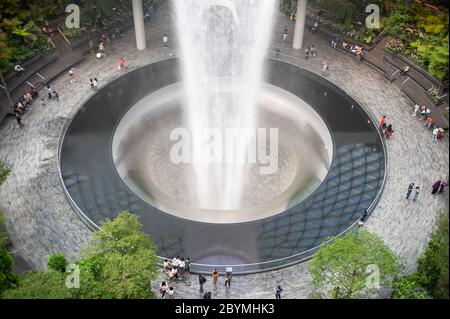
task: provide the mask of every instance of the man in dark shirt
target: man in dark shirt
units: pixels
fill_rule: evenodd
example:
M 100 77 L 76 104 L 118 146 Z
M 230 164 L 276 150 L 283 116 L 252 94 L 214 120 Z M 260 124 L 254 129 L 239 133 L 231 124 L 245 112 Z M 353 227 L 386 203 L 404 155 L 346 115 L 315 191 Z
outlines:
M 411 194 L 415 184 L 414 183 L 410 183 L 408 187 L 407 196 L 406 194 L 406 199 L 410 199 L 409 198 Z

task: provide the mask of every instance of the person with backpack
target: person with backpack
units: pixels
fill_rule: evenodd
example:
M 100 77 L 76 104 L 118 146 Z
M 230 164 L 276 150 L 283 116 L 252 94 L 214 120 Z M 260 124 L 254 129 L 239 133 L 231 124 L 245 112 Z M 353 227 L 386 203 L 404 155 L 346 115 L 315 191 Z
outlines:
M 276 299 L 281 299 L 281 294 L 283 291 L 283 290 L 280 285 L 278 285 L 275 292 Z

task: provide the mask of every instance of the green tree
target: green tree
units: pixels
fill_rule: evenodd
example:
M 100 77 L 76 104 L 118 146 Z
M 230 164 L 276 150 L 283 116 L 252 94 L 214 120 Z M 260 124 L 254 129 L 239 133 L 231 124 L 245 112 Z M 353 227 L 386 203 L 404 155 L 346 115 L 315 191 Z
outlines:
M 20 280 L 17 288 L 7 290 L 0 296 L 4 299 L 66 299 L 72 297 L 72 289 L 68 289 L 65 284 L 66 278 L 66 274 L 54 271 L 48 272 L 43 272 L 37 271 L 35 272 L 29 272 Z
M 449 70 L 449 38 L 448 35 L 440 45 L 434 47 L 434 50 L 432 50 L 429 59 L 428 72 L 429 70 L 430 74 L 442 81 L 444 80 L 448 80 Z
M 318 291 L 322 291 L 335 298 L 359 298 L 367 296 L 371 291 L 365 287 L 369 275 L 366 270 L 370 269 L 369 265 L 376 265 L 379 270 L 379 284 L 385 287 L 389 287 L 391 278 L 395 276 L 400 271 L 401 265 L 399 260 L 382 241 L 379 237 L 367 231 L 355 231 L 347 234 L 343 238 L 338 238 L 332 242 L 323 246 L 314 256 L 309 267 L 309 271 L 312 277 L 313 284 Z
M 428 299 L 430 298 L 427 292 L 420 284 L 417 279 L 417 276 L 412 275 L 401 277 L 393 281 L 392 286 L 392 298 L 397 299 Z
M 417 277 L 420 284 L 427 289 L 427 290 L 433 298 L 442 299 L 449 299 L 449 215 L 447 210 L 440 217 L 436 230 L 432 235 L 424 254 L 419 258 L 418 262 Z
M 324 7 L 339 21 L 344 23 L 345 25 L 349 25 L 353 23 L 356 6 L 349 0 L 326 0 L 324 3 Z
M 59 253 L 55 253 L 48 258 L 47 265 L 48 269 L 51 270 L 60 272 L 64 273 L 65 272 L 68 265 L 68 262 L 64 254 Z
M 12 269 L 13 258 L 12 257 L 5 249 L 0 249 L 0 294 L 1 296 L 2 292 L 10 288 L 15 286 L 17 283 L 17 278 Z
M 142 225 L 136 217 L 125 210 L 113 220 L 108 220 L 102 224 L 101 229 L 93 233 L 92 240 L 83 252 L 84 270 L 81 274 L 87 273 L 90 278 L 96 278 L 95 282 L 100 284 L 93 290 L 89 291 L 83 290 L 80 297 L 92 297 L 91 292 L 95 296 L 102 295 L 108 298 L 149 298 L 154 296 L 151 290 L 151 281 L 156 278 L 157 270 L 156 264 L 158 259 L 155 252 L 156 246 L 146 234 L 141 231 Z

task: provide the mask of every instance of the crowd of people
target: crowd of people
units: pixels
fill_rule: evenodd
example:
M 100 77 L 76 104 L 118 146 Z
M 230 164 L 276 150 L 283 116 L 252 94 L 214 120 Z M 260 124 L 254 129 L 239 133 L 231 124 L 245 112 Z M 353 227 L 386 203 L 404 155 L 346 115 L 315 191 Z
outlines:
M 183 257 L 177 257 L 170 261 L 166 258 L 163 263 L 162 272 L 169 274 L 170 279 L 170 274 L 174 268 L 180 271 L 186 271 L 186 268 L 181 268 L 183 265 Z M 175 291 L 174 286 L 168 285 L 167 281 L 162 281 L 159 286 L 160 296 L 161 299 L 175 299 Z M 211 299 L 212 293 L 210 290 L 204 291 L 204 285 L 208 282 L 207 278 L 203 275 L 199 273 L 198 278 L 200 290 L 199 288 L 200 296 L 204 299 Z M 221 277 L 219 272 L 217 268 L 214 268 L 210 276 L 211 280 L 212 289 L 217 291 L 217 286 Z M 227 269 L 223 277 L 224 278 L 223 285 L 228 289 L 230 289 L 233 275 L 232 274 L 231 269 Z M 281 295 L 283 290 L 279 284 L 275 289 L 274 293 L 276 299 L 281 299 Z M 186 265 L 186 261 L 190 259 L 185 259 L 184 265 Z M 173 266 L 175 264 L 180 266 Z M 187 271 L 190 273 L 190 270 Z
M 406 197 L 407 200 L 409 200 L 411 196 L 412 196 L 413 203 L 414 202 L 418 199 L 421 192 L 420 186 L 416 184 L 418 183 L 411 182 L 408 186 Z M 434 195 L 438 193 L 440 194 L 444 193 L 445 189 L 449 184 L 447 179 L 447 181 L 441 180 L 437 180 L 432 186 L 431 194 Z
M 185 258 L 181 256 L 177 256 L 170 261 L 168 259 L 164 259 L 163 263 L 162 272 L 168 275 L 169 279 L 169 280 L 178 279 L 189 278 L 190 274 L 190 268 L 191 262 L 189 258 Z
M 379 123 L 379 127 L 383 135 L 386 139 L 387 140 L 389 140 L 393 138 L 394 130 L 392 124 L 387 124 L 385 115 L 383 115 L 380 120 Z
M 358 62 L 362 62 L 362 59 L 364 55 L 363 48 L 362 46 L 356 44 L 352 44 L 345 41 L 342 42 L 342 47 L 345 51 L 350 52 L 356 55 L 356 59 Z M 336 47 L 338 43 L 337 44 L 336 40 L 332 39 L 332 44 L 330 44 L 334 47 Z
M 439 127 L 435 122 L 433 118 L 431 113 L 432 113 L 430 109 L 424 105 L 421 105 L 419 102 L 415 104 L 412 116 L 413 117 L 420 119 L 423 123 L 423 127 L 426 129 L 431 131 L 432 139 L 433 141 L 437 141 L 441 140 L 444 136 L 444 129 Z

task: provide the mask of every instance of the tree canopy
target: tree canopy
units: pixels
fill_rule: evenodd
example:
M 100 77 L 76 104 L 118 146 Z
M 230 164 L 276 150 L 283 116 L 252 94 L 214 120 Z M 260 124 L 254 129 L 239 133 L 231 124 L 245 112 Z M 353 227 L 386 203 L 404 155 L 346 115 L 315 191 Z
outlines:
M 364 230 L 347 233 L 343 238 L 338 238 L 332 242 L 323 246 L 314 256 L 309 267 L 309 271 L 312 277 L 313 283 L 316 289 L 327 297 L 342 298 L 362 298 L 368 296 L 372 291 L 367 287 L 369 282 L 372 285 L 372 281 L 379 279 L 380 287 L 389 287 L 391 278 L 398 274 L 401 268 L 400 260 L 394 255 L 378 236 L 367 231 Z M 377 269 L 379 272 L 377 276 Z
M 66 268 L 66 258 L 61 254 L 55 254 L 49 258 L 48 267 L 52 271 L 44 272 L 29 272 L 20 280 L 17 288 L 9 289 L 3 294 L 2 298 L 98 298 L 115 299 L 132 298 L 137 299 L 154 297 L 151 287 L 151 282 L 155 279 L 157 272 L 157 257 L 155 252 L 156 246 L 146 234 L 141 231 L 142 225 L 135 216 L 124 210 L 113 220 L 108 220 L 101 224 L 101 228 L 93 233 L 92 239 L 82 253 L 82 258 L 71 267 L 74 271 L 69 274 L 62 271 Z M 66 285 L 68 278 L 75 274 L 79 280 L 79 288 L 71 288 Z

